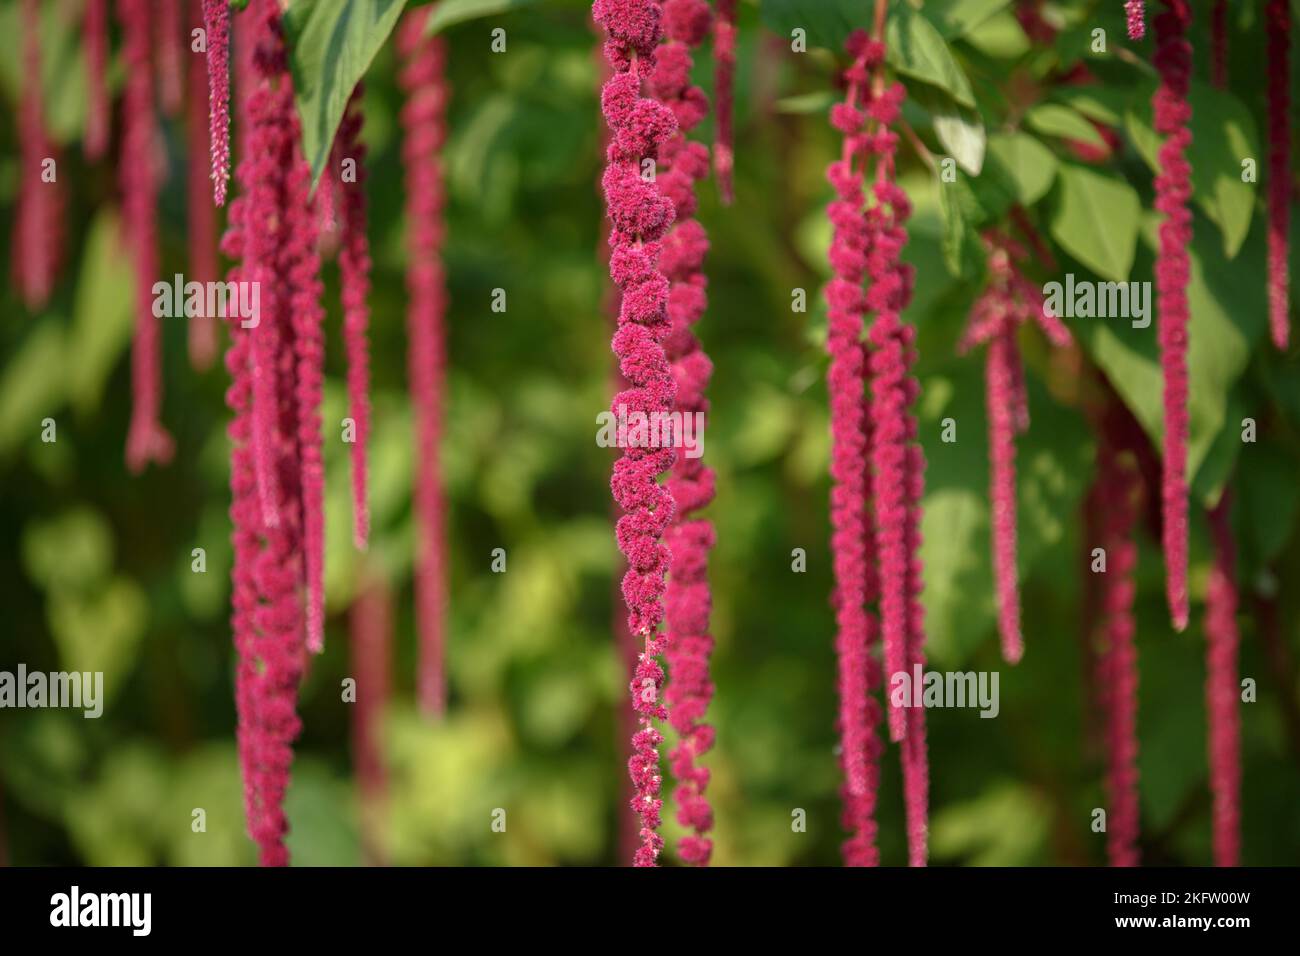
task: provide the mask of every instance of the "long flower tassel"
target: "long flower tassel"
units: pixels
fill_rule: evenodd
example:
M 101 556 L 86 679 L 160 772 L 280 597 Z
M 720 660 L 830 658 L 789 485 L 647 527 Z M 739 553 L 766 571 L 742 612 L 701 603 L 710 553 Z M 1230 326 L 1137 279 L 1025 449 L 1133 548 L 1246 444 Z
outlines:
M 714 29 L 716 129 L 713 157 L 713 164 L 721 200 L 724 205 L 730 205 L 734 198 L 734 101 L 736 54 L 736 0 L 718 0 Z
M 1269 151 L 1268 293 L 1270 326 L 1273 342 L 1278 349 L 1285 350 L 1289 343 L 1289 237 L 1291 204 L 1295 190 L 1291 168 L 1290 59 L 1291 15 L 1287 0 L 1269 0 L 1265 9 L 1267 37 Z
M 1240 823 L 1241 756 L 1238 669 L 1239 635 L 1236 618 L 1238 607 L 1234 545 L 1230 520 L 1230 495 L 1226 490 L 1219 503 L 1209 514 L 1214 547 L 1214 562 L 1207 588 L 1205 625 L 1206 639 L 1206 693 L 1208 724 L 1208 745 L 1212 799 L 1212 839 L 1215 866 L 1232 867 L 1240 864 Z

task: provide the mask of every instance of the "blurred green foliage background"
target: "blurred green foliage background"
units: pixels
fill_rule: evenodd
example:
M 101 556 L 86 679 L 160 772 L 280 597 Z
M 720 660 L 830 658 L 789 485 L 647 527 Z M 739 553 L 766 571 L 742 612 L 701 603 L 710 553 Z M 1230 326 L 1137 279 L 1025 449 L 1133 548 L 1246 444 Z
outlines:
M 346 449 L 331 425 L 345 414 L 336 265 L 327 264 L 328 641 L 301 688 L 303 726 L 288 803 L 294 863 L 350 865 L 364 861 L 342 680 L 350 674 L 346 613 L 365 575 L 383 574 L 395 588 L 394 692 L 382 735 L 391 778 L 379 845 L 392 864 L 621 864 L 627 676 L 612 635 L 618 562 L 607 483 L 611 454 L 595 445 L 596 413 L 607 407 L 612 363 L 601 238 L 599 76 L 588 3 L 552 0 L 450 28 L 451 136 L 446 150 L 450 359 L 444 464 L 451 514 L 450 708 L 436 724 L 413 707 L 412 415 L 406 395 L 401 170 L 392 42 L 368 71 L 364 104 L 373 254 L 373 547 L 366 558 L 352 551 Z M 0 301 L 0 669 L 104 670 L 108 703 L 99 721 L 72 711 L 0 710 L 0 837 L 13 864 L 251 864 L 233 736 L 225 370 L 192 371 L 183 320 L 165 320 L 165 423 L 178 440 L 174 463 L 132 478 L 122 464 L 130 401 L 131 270 L 120 235 L 115 169 L 81 158 L 84 76 L 73 4 L 44 3 L 44 85 L 68 206 L 62 279 L 47 310 L 31 316 L 8 287 Z M 824 115 L 834 92 L 835 58 L 825 50 L 791 54 L 786 26 L 798 3 L 741 4 L 736 205 L 724 209 L 706 181 L 699 216 L 710 233 L 710 308 L 698 331 L 715 364 L 706 458 L 718 473 L 713 560 L 717 748 L 710 754 L 718 865 L 835 865 L 840 839 L 827 515 L 829 442 L 824 379 L 825 165 L 840 149 Z M 921 425 L 929 466 L 924 533 L 930 666 L 1001 671 L 1001 715 L 985 721 L 974 710 L 930 712 L 934 864 L 1102 864 L 1105 836 L 1090 832 L 1091 809 L 1104 805 L 1100 751 L 1087 723 L 1081 637 L 1082 501 L 1093 467 L 1093 438 L 1078 405 L 1077 371 L 1055 365 L 1035 336 L 1026 337 L 1033 425 L 1019 443 L 1021 559 L 1027 655 L 1016 669 L 1002 666 L 993 627 L 982 362 L 954 347 L 981 277 L 960 263 L 950 197 L 906 145 L 901 176 L 916 206 L 907 257 L 919 270 L 910 320 L 920 327 Z M 1296 513 L 1300 376 L 1264 342 L 1264 214 L 1253 189 L 1237 195 L 1213 134 L 1199 137 L 1193 160 L 1220 202 L 1197 211 L 1193 338 L 1196 499 L 1212 503 L 1234 471 L 1242 608 L 1242 675 L 1258 681 L 1258 702 L 1242 705 L 1244 862 L 1300 863 L 1300 747 L 1295 666 L 1266 650 L 1255 598 L 1278 595 L 1283 649 L 1298 650 Z M 1071 245 L 1070 192 L 1087 174 L 1049 118 L 1031 127 L 1022 101 L 1054 95 L 1046 79 L 1089 55 L 1088 35 L 1099 24 L 1121 45 L 1120 3 L 1049 2 L 1065 27 L 1047 48 L 1033 48 L 1004 1 L 949 0 L 924 5 L 970 78 L 989 139 L 989 162 L 1052 237 L 1062 272 L 1106 268 Z M 1179 636 L 1167 624 L 1159 543 L 1142 538 L 1138 597 L 1143 861 L 1203 865 L 1210 861 L 1201 614 L 1210 551 L 1198 508 L 1192 553 L 1193 624 Z M 1056 99 L 1081 117 L 1109 115 L 1125 139 L 1103 175 L 1142 202 L 1133 216 L 1132 278 L 1152 278 L 1151 176 L 1140 149 L 1149 139 L 1150 47 L 1088 61 L 1101 83 Z M 1071 329 L 1149 429 L 1159 431 L 1154 331 L 1080 318 Z M 1262 27 L 1249 3 L 1233 18 L 1230 126 L 1263 157 Z M 7 261 L 17 188 L 17 3 L 0 5 L 0 252 Z M 169 118 L 161 210 L 162 275 L 185 271 L 184 126 Z M 906 860 L 896 752 L 883 758 L 880 838 L 886 863 Z M 931 113 L 909 104 L 908 120 L 939 154 Z M 1257 445 L 1238 442 L 1243 415 L 1261 422 Z M 1011 157 L 1036 145 L 1046 154 L 1017 172 Z M 508 52 L 489 52 L 495 26 L 508 28 Z M 942 418 L 957 419 L 958 442 L 939 442 Z M 700 55 L 697 81 L 712 90 L 711 57 Z M 57 419 L 57 443 L 40 442 L 43 417 Z M 492 549 L 507 549 L 507 572 L 491 573 Z M 490 311 L 493 288 L 507 290 L 507 312 Z M 207 833 L 190 831 L 194 807 L 206 809 Z M 795 288 L 808 291 L 809 312 L 791 310 Z M 191 572 L 191 549 L 202 547 L 208 571 Z M 792 572 L 792 549 L 806 549 L 807 572 Z M 492 832 L 493 809 L 507 809 L 506 833 Z M 791 832 L 794 809 L 807 811 L 807 833 Z

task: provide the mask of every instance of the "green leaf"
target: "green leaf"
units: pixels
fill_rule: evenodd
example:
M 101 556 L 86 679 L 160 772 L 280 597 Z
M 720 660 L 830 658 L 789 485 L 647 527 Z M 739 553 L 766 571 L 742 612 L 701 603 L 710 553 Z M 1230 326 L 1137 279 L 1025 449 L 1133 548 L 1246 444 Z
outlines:
M 979 205 L 970 188 L 963 179 L 956 181 L 949 184 L 936 179 L 939 191 L 939 205 L 944 228 L 941 241 L 941 248 L 945 264 L 951 274 L 959 278 L 969 278 L 978 274 L 983 256 L 981 246 L 974 226 L 979 217 Z
M 1051 233 L 1060 245 L 1075 258 L 1103 277 L 1116 281 L 1127 281 L 1131 272 L 1138 233 L 1141 205 L 1137 193 L 1126 182 L 1078 165 L 1066 165 L 1061 168 L 1059 179 L 1059 197 L 1049 223 Z
M 921 80 L 946 91 L 961 105 L 974 109 L 976 105 L 970 84 L 964 71 L 954 58 L 946 42 L 938 31 L 925 17 L 905 6 L 898 6 L 890 17 L 886 26 L 887 60 L 900 74 Z
M 1025 206 L 1030 206 L 1046 195 L 1057 177 L 1059 162 L 1051 151 L 1034 137 L 1022 132 L 992 134 L 988 140 L 988 152 L 1014 184 L 1018 202 Z
M 434 35 L 454 25 L 478 18 L 496 15 L 534 4 L 538 0 L 442 0 L 434 8 L 428 19 L 425 35 Z
M 826 113 L 840 98 L 830 91 L 817 91 L 815 92 L 780 98 L 774 105 L 776 112 L 786 114 L 803 114 Z
M 406 0 L 295 0 L 284 17 L 296 101 L 303 128 L 303 149 L 312 172 L 313 184 L 318 182 L 327 162 L 334 137 L 350 96 L 395 25 L 406 4 Z
M 978 112 L 960 105 L 943 92 L 924 84 L 915 84 L 912 90 L 914 98 L 929 112 L 935 133 L 942 145 L 962 169 L 974 176 L 978 176 L 983 168 L 986 145 L 986 135 L 983 120 Z
M 1031 128 L 1043 134 L 1086 143 L 1100 147 L 1105 147 L 1106 143 L 1097 130 L 1087 118 L 1071 107 L 1052 103 L 1043 103 L 1030 108 L 1025 115 L 1025 122 Z
M 60 369 L 67 352 L 66 336 L 60 323 L 51 317 L 39 321 L 28 333 L 0 375 L 0 453 L 6 453 L 24 441 L 34 440 L 40 435 L 42 418 L 56 410 L 65 398 L 65 377 L 50 371 Z
M 930 0 L 925 9 L 945 38 L 955 39 L 976 28 L 1009 5 L 1010 0 Z
M 1221 231 L 1225 256 L 1235 258 L 1247 236 L 1256 203 L 1256 184 L 1242 181 L 1242 161 L 1249 158 L 1259 161 L 1262 157 L 1253 117 L 1247 108 L 1232 94 L 1195 81 L 1189 94 L 1193 112 L 1191 126 L 1193 139 L 1188 154 L 1192 169 L 1193 199 Z M 1155 88 L 1149 84 L 1134 95 L 1125 118 L 1127 129 L 1136 148 L 1151 169 L 1156 170 L 1161 139 L 1152 127 L 1150 93 Z
M 130 342 L 134 324 L 132 272 L 121 265 L 121 221 L 113 211 L 101 211 L 90 225 L 78 281 L 67 359 L 69 372 L 68 387 L 69 398 L 77 412 L 85 414 L 98 405 L 105 384 L 117 361 Z
M 795 29 L 804 30 L 809 46 L 826 48 L 837 52 L 842 50 L 846 38 L 856 28 L 870 27 L 872 0 L 761 0 L 761 17 L 768 27 L 788 40 Z

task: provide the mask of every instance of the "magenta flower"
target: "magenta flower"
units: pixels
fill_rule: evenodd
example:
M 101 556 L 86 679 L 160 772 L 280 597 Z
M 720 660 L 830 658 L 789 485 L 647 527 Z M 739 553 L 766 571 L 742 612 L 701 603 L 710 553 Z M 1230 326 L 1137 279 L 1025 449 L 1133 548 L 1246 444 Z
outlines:
M 711 855 L 712 810 L 705 794 L 710 774 L 696 760 L 713 746 L 714 730 L 703 721 L 714 691 L 708 668 L 714 641 L 708 632 L 711 600 L 707 571 L 708 554 L 715 542 L 712 523 L 692 517 L 714 498 L 714 474 L 700 459 L 681 455 L 667 484 L 675 502 L 675 517 L 663 539 L 673 558 L 665 596 L 665 655 L 669 679 L 664 695 L 678 743 L 670 754 L 678 821 L 690 831 L 679 843 L 679 857 L 688 864 L 707 865 Z M 672 328 L 664 343 L 676 384 L 676 409 L 687 415 L 707 413 L 706 388 L 713 368 L 691 329 L 707 307 L 703 261 L 709 245 L 702 225 L 691 217 L 696 207 L 696 183 L 708 174 L 708 150 L 685 136 L 708 108 L 703 92 L 690 83 L 691 48 L 700 45 L 707 32 L 711 13 L 703 0 L 668 0 L 663 5 L 667 42 L 658 49 L 650 84 L 651 93 L 677 116 L 677 131 L 659 150 L 658 186 L 674 200 L 674 224 L 663 241 L 658 269 L 670 282 L 666 313 Z
M 1219 503 L 1209 514 L 1214 546 L 1214 562 L 1206 593 L 1206 689 L 1210 783 L 1213 798 L 1212 817 L 1213 853 L 1216 866 L 1238 866 L 1240 859 L 1240 806 L 1241 772 L 1238 666 L 1239 637 L 1236 618 L 1238 603 L 1235 569 L 1235 551 L 1230 520 L 1230 497 L 1226 490 Z
M 1165 557 L 1167 598 L 1176 631 L 1185 629 L 1188 618 L 1187 565 L 1187 446 L 1189 430 L 1187 352 L 1189 310 L 1186 292 L 1190 274 L 1188 250 L 1192 239 L 1192 218 L 1188 203 L 1191 192 L 1191 168 L 1185 153 L 1191 142 L 1189 92 L 1192 50 L 1186 36 L 1192 15 L 1187 0 L 1164 0 L 1165 8 L 1155 19 L 1157 42 L 1155 64 L 1161 80 L 1153 99 L 1155 130 L 1166 138 L 1159 151 L 1159 172 L 1155 180 L 1156 208 L 1164 217 L 1160 226 L 1156 273 L 1158 339 L 1164 378 L 1163 548 Z
M 993 553 L 1002 653 L 1007 663 L 1018 663 L 1023 652 L 1018 585 L 1017 550 L 1017 505 L 1015 459 L 1015 434 L 1029 428 L 1027 398 L 1016 330 L 1027 321 L 1037 322 L 1053 346 L 1067 347 L 1071 336 L 1058 319 L 1046 313 L 1039 288 L 1022 274 L 1019 264 L 1026 252 L 1008 238 L 992 232 L 984 239 L 989 251 L 990 283 L 973 307 L 968 327 L 958 348 L 964 352 L 980 344 L 986 344 L 986 405 L 988 414 Z
M 188 274 L 196 281 L 205 283 L 219 279 L 216 212 L 211 200 L 209 173 L 207 107 L 208 102 L 206 61 L 198 56 L 188 56 L 186 133 L 187 141 L 187 208 Z M 215 316 L 205 315 L 188 319 L 188 346 L 191 363 L 196 369 L 207 369 L 216 358 L 218 347 L 218 328 Z M 201 0 L 191 0 L 191 23 L 201 23 Z
M 209 124 L 211 167 L 214 203 L 219 207 L 225 204 L 227 184 L 230 175 L 229 118 L 229 48 L 230 12 L 227 0 L 202 0 L 206 39 L 209 92 Z
M 736 59 L 736 0 L 718 0 L 714 31 L 716 129 L 713 155 L 714 169 L 722 202 L 728 206 L 733 199 L 734 135 L 733 126 L 735 63 Z
M 1269 160 L 1268 289 L 1270 326 L 1274 345 L 1284 351 L 1289 340 L 1289 239 L 1290 209 L 1294 190 L 1291 167 L 1290 56 L 1291 18 L 1287 0 L 1269 0 L 1266 6 L 1269 132 Z
M 173 454 L 173 441 L 159 421 L 162 397 L 161 332 L 158 319 L 153 312 L 153 286 L 159 276 L 157 225 L 157 202 L 160 158 L 151 69 L 152 6 L 147 0 L 122 0 L 117 9 L 123 28 L 127 83 L 123 113 L 125 124 L 119 172 L 125 232 L 134 263 L 136 320 L 132 354 L 132 411 L 126 446 L 126 463 L 133 472 L 140 472 L 149 462 L 166 463 Z
M 675 102 L 676 109 L 641 94 L 643 83 L 655 83 L 657 50 L 665 18 L 670 20 L 670 36 L 699 39 L 707 29 L 707 7 L 702 24 L 698 6 L 676 3 L 665 12 L 655 0 L 594 0 L 592 18 L 606 30 L 605 54 L 613 71 L 602 90 L 602 109 L 611 133 L 602 183 L 610 225 L 610 276 L 623 294 L 613 347 L 630 387 L 616 395 L 610 407 L 626 406 L 629 412 L 667 412 L 673 408 L 678 386 L 663 344 L 674 330 L 668 309 L 672 284 L 660 270 L 658 260 L 676 213 L 674 199 L 655 181 L 641 178 L 643 160 L 659 161 L 659 151 L 671 142 L 681 121 L 697 107 L 687 93 Z M 659 484 L 656 477 L 674 465 L 676 454 L 672 447 L 627 447 L 615 464 L 611 484 L 612 496 L 625 513 L 617 522 L 617 542 L 630 563 L 622 585 L 630 629 L 644 647 L 629 686 L 641 729 L 634 735 L 629 770 L 634 789 L 632 808 L 641 819 L 641 843 L 634 857 L 634 866 L 654 866 L 664 843 L 657 830 L 662 806 L 658 746 L 663 740 L 653 722 L 669 718 L 661 697 L 665 673 L 656 658 L 666 650 L 667 637 L 659 633 L 671 553 L 660 540 L 674 517 L 674 493 Z M 672 43 L 664 56 L 674 57 Z M 682 162 L 666 155 L 670 164 Z
M 171 0 L 158 5 L 156 16 L 157 20 L 156 55 L 160 104 L 165 114 L 175 116 L 183 105 L 184 87 L 182 60 L 183 55 L 181 38 L 185 0 Z M 186 30 L 186 40 L 190 36 Z
M 1145 36 L 1145 17 L 1144 0 L 1126 0 L 1125 7 L 1127 19 L 1127 30 L 1130 40 L 1142 40 Z
M 84 10 L 84 40 L 86 59 L 87 99 L 83 146 L 86 157 L 92 160 L 100 159 L 108 148 L 111 109 L 105 77 L 108 57 L 108 0 L 87 0 Z
M 367 214 L 364 167 L 366 149 L 359 136 L 362 124 L 361 89 L 359 85 L 353 94 L 336 138 L 331 174 L 321 181 L 331 180 L 346 158 L 356 163 L 356 177 L 354 182 L 341 181 L 336 185 L 342 200 L 342 229 L 339 263 L 345 346 L 348 361 L 347 382 L 350 416 L 355 424 L 355 440 L 351 447 L 354 543 L 358 549 L 365 550 L 368 544 L 370 520 L 367 496 L 367 458 L 370 427 L 368 327 L 369 319 L 367 300 L 370 287 L 371 260 L 366 229 Z
M 428 7 L 409 11 L 399 24 L 396 41 L 401 63 L 399 83 L 405 97 L 400 117 L 403 130 L 402 153 L 408 226 L 406 286 L 409 299 L 407 313 L 409 387 L 416 420 L 416 472 L 413 497 L 417 523 L 416 614 L 419 643 L 417 690 L 421 707 L 427 714 L 440 715 L 445 709 L 444 631 L 447 601 L 445 529 L 446 507 L 441 478 L 440 453 L 446 356 L 444 321 L 447 299 L 441 253 L 445 232 L 442 213 L 445 195 L 441 152 L 446 136 L 446 109 L 450 93 L 444 74 L 446 51 L 441 38 L 424 36 Z

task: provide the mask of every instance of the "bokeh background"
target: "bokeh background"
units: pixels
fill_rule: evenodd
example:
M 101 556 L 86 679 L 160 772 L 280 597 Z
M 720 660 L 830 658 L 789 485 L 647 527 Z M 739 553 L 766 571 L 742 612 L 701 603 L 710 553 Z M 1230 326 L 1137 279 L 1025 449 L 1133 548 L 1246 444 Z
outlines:
M 627 677 L 612 625 L 618 565 L 607 482 L 612 455 L 595 444 L 596 413 L 607 406 L 612 362 L 601 240 L 599 74 L 588 3 L 554 0 L 450 28 L 448 405 L 443 457 L 450 505 L 449 710 L 437 723 L 414 709 L 412 414 L 406 394 L 401 176 L 392 42 L 368 72 L 364 105 L 373 255 L 373 545 L 366 557 L 352 551 L 346 448 L 327 424 L 329 630 L 301 690 L 302 731 L 287 804 L 295 864 L 614 864 L 624 862 Z M 0 670 L 103 670 L 108 701 L 99 721 L 72 711 L 0 710 L 0 855 L 11 864 L 251 864 L 233 735 L 225 371 L 189 367 L 184 319 L 164 320 L 164 422 L 178 440 L 174 462 L 133 478 L 122 462 L 130 402 L 131 269 L 122 240 L 114 163 L 86 164 L 78 144 L 86 103 L 76 1 L 43 3 L 44 88 L 66 189 L 65 262 L 52 303 L 31 315 L 6 283 L 0 307 Z M 830 592 L 824 326 L 826 164 L 840 149 L 827 121 L 836 63 L 825 50 L 792 55 L 776 9 L 741 3 L 736 205 L 722 208 L 712 182 L 703 183 L 700 217 L 710 234 L 710 308 L 698 331 L 715 364 L 706 457 L 718 474 L 713 559 L 717 748 L 710 754 L 718 865 L 836 865 L 840 833 Z M 1090 832 L 1091 809 L 1103 805 L 1101 752 L 1088 713 L 1080 586 L 1085 572 L 1081 506 L 1093 469 L 1094 442 L 1078 401 L 1089 361 L 1052 361 L 1037 336 L 1026 336 L 1033 426 L 1020 442 L 1021 559 L 1027 656 L 1016 669 L 1001 664 L 993 622 L 982 363 L 954 349 L 979 280 L 950 274 L 935 178 L 904 146 L 902 176 L 916 207 L 907 254 L 919 272 L 909 319 L 921 328 L 922 428 L 929 466 L 924 558 L 931 667 L 1000 671 L 1000 716 L 983 721 L 974 710 L 930 712 L 933 864 L 1103 864 L 1104 836 Z M 1261 421 L 1261 442 L 1218 454 L 1217 474 L 1198 475 L 1197 501 L 1213 501 L 1235 464 L 1243 675 L 1258 682 L 1258 702 L 1242 705 L 1244 862 L 1300 863 L 1300 720 L 1297 716 L 1296 484 L 1300 387 L 1294 356 L 1273 356 L 1266 344 L 1262 205 L 1233 261 L 1198 211 L 1194 307 L 1214 310 L 1247 348 L 1241 371 L 1209 396 L 1215 449 L 1233 445 L 1243 414 Z M 1192 550 L 1193 624 L 1181 635 L 1168 626 L 1158 543 L 1144 533 L 1138 575 L 1142 846 L 1145 863 L 1210 862 L 1202 620 L 1209 539 L 1198 507 Z M 372 852 L 366 854 L 342 680 L 352 673 L 346 617 L 360 582 L 380 575 L 394 591 L 393 689 L 380 736 L 390 778 Z M 978 31 L 951 26 L 954 3 L 926 4 L 960 54 L 991 127 L 1004 122 L 1014 78 L 1077 61 L 1095 24 L 1121 38 L 1120 14 L 1091 3 L 1052 3 L 1070 25 L 1049 51 L 1034 50 L 1003 2 Z M 17 173 L 18 4 L 0 3 L 0 259 L 9 260 Z M 164 119 L 167 178 L 160 200 L 162 274 L 185 273 L 185 133 L 179 119 Z M 1263 38 L 1254 3 L 1233 14 L 1234 92 L 1263 133 Z M 905 862 L 897 753 L 885 754 L 879 815 L 884 862 Z M 325 265 L 329 336 L 325 422 L 344 416 L 336 265 Z M 1126 103 L 1142 71 L 1117 60 L 1095 64 L 1100 102 Z M 1109 163 L 1151 207 L 1150 172 L 1127 136 Z M 1105 351 L 1103 319 L 1071 323 L 1088 357 Z M 1133 278 L 1151 279 L 1150 221 Z M 1135 347 L 1131 375 L 1150 377 L 1150 349 Z M 507 28 L 508 52 L 491 54 L 489 30 Z M 939 443 L 941 418 L 957 419 L 958 442 Z M 712 89 L 711 58 L 698 56 L 698 82 Z M 40 442 L 43 417 L 57 419 L 57 443 Z M 206 549 L 207 573 L 191 571 L 191 549 Z M 506 549 L 507 571 L 491 572 L 492 549 Z M 490 310 L 494 288 L 507 290 L 507 312 Z M 190 830 L 195 807 L 206 809 L 207 832 Z M 926 115 L 908 115 L 936 151 Z M 808 312 L 791 310 L 795 288 L 807 290 Z M 806 550 L 806 572 L 791 571 L 794 548 Z M 495 808 L 508 811 L 504 834 L 491 828 Z M 806 810 L 807 832 L 792 832 L 794 810 Z M 115 25 L 113 88 L 122 81 Z M 1069 148 L 1044 139 L 1064 162 Z

